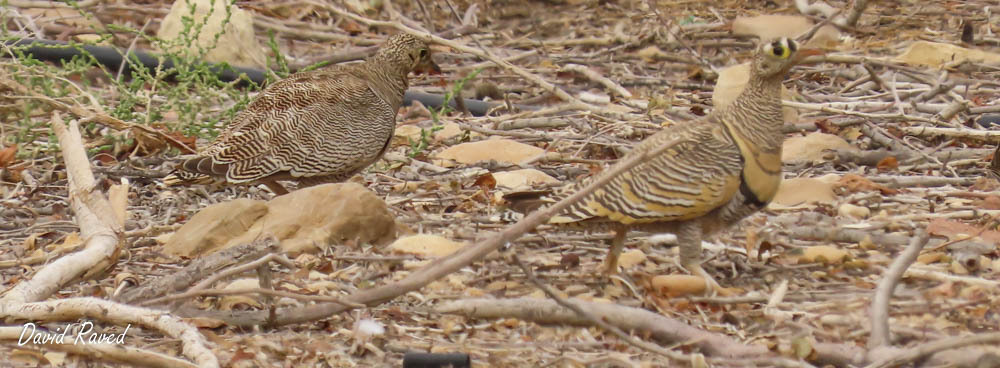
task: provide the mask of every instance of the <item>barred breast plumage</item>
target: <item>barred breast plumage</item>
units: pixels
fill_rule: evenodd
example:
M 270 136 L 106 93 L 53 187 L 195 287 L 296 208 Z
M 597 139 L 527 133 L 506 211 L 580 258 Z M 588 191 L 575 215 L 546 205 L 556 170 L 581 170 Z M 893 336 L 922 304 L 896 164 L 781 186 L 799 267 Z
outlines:
M 760 43 L 752 62 L 750 79 L 741 95 L 731 104 L 716 110 L 703 118 L 669 127 L 644 140 L 625 158 L 658 149 L 668 142 L 678 142 L 655 157 L 634 167 L 615 177 L 607 184 L 550 220 L 554 224 L 606 227 L 615 229 L 613 244 L 606 261 L 606 272 L 614 272 L 629 229 L 676 233 L 681 252 L 681 263 L 687 269 L 704 277 L 711 288 L 718 292 L 727 293 L 701 266 L 701 242 L 703 237 L 735 223 L 762 208 L 774 197 L 781 179 L 781 148 L 784 138 L 780 94 L 781 83 L 790 68 L 805 56 L 820 53 L 815 50 L 798 50 L 795 42 L 785 38 Z M 571 194 L 589 182 L 585 180 L 557 191 L 544 201 L 554 202 Z
M 401 105 L 411 71 L 439 70 L 432 60 L 429 48 L 424 42 L 408 34 L 399 34 L 391 37 L 373 56 L 362 62 L 295 74 L 265 88 L 220 134 L 215 141 L 197 155 L 180 163 L 175 172 L 163 180 L 168 185 L 219 180 L 229 183 L 264 183 L 278 195 L 288 192 L 277 180 L 297 181 L 301 187 L 328 182 L 344 181 L 375 162 L 387 149 L 395 127 L 395 117 Z

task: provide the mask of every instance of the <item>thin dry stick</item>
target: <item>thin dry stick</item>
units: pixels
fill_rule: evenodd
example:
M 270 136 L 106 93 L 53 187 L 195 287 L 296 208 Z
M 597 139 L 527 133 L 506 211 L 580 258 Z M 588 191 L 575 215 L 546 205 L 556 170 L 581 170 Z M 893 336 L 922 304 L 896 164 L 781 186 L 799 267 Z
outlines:
M 218 360 L 209 348 L 204 336 L 193 326 L 186 323 L 179 318 L 161 311 L 121 304 L 91 297 L 80 297 L 76 298 L 60 299 L 14 305 L 0 304 L 0 318 L 25 321 L 71 321 L 83 318 L 99 320 L 120 325 L 137 324 L 160 332 L 169 337 L 180 340 L 182 353 L 201 367 L 219 367 Z
M 409 292 L 418 290 L 430 283 L 469 265 L 533 229 L 606 184 L 616 177 L 642 162 L 646 162 L 678 144 L 680 140 L 672 140 L 653 150 L 640 153 L 607 170 L 606 174 L 594 180 L 572 195 L 550 206 L 534 212 L 498 233 L 449 255 L 438 259 L 426 266 L 417 270 L 402 280 L 380 287 L 360 291 L 341 299 L 348 302 L 374 306 Z M 316 305 L 279 311 L 278 316 L 271 325 L 277 326 L 312 321 L 328 317 L 352 309 L 340 304 L 326 303 Z M 256 326 L 268 322 L 266 313 L 261 311 L 242 313 L 218 313 L 196 310 L 180 312 L 186 315 L 207 316 L 223 320 L 232 325 L 239 326 Z
M 123 363 L 130 365 L 147 367 L 182 368 L 197 368 L 198 366 L 182 359 L 166 355 L 158 352 L 140 349 L 128 346 L 109 343 L 77 343 L 76 337 L 63 338 L 60 342 L 60 335 L 39 330 L 33 332 L 34 336 L 45 336 L 47 343 L 37 345 L 30 343 L 19 348 L 26 349 L 36 349 L 41 353 L 47 353 L 53 350 L 67 352 L 86 357 L 96 363 L 102 361 L 111 361 Z M 0 340 L 20 340 L 25 326 L 0 327 Z M 13 341 L 8 341 L 7 344 L 13 344 Z
M 377 21 L 357 15 L 330 4 L 308 1 L 309 3 L 331 11 L 339 15 L 346 17 L 370 27 L 389 27 L 412 35 L 425 41 L 446 46 L 493 62 L 501 67 L 514 73 L 537 85 L 546 91 L 553 94 L 577 108 L 598 113 L 606 112 L 604 108 L 586 103 L 572 96 L 560 88 L 538 76 L 503 59 L 494 56 L 482 50 L 470 47 L 463 44 L 408 27 L 397 22 Z
M 889 303 L 893 291 L 903 276 L 907 268 L 915 261 L 921 250 L 928 242 L 929 236 L 926 231 L 920 230 L 901 254 L 897 256 L 876 289 L 872 302 L 871 323 L 871 333 L 868 343 L 869 349 L 880 347 L 891 346 L 889 327 Z
M 222 296 L 235 295 L 258 294 L 272 296 L 285 297 L 300 300 L 315 302 L 330 302 L 339 304 L 353 308 L 365 308 L 363 304 L 352 303 L 345 301 L 340 298 L 329 296 L 322 296 L 306 295 L 283 291 L 265 288 L 247 288 L 243 289 L 234 289 L 230 290 L 216 289 L 191 290 L 183 293 L 161 297 L 144 302 L 143 304 L 157 304 L 165 302 L 201 296 Z
M 632 94 L 622 86 L 608 78 L 586 66 L 578 64 L 567 64 L 562 67 L 562 71 L 570 71 L 580 73 L 589 79 L 602 85 L 610 92 L 625 98 L 632 98 Z
M 62 148 L 69 184 L 70 203 L 86 245 L 80 251 L 70 254 L 55 261 L 38 270 L 32 278 L 21 282 L 6 292 L 0 302 L 18 304 L 43 300 L 56 292 L 72 280 L 110 266 L 118 255 L 120 238 L 123 226 L 118 223 L 112 207 L 107 198 L 97 188 L 79 131 L 77 121 L 71 121 L 69 129 L 65 126 L 59 112 L 54 112 L 52 118 L 52 125 Z
M 531 283 L 541 290 L 550 298 L 563 307 L 569 309 L 588 320 L 595 325 L 605 330 L 610 332 L 627 343 L 643 350 L 663 356 L 672 359 L 680 361 L 687 361 L 691 359 L 687 355 L 671 351 L 654 344 L 639 340 L 634 338 L 617 327 L 606 322 L 596 317 L 575 304 L 570 302 L 556 294 L 552 288 L 542 283 L 529 268 L 515 255 L 511 253 L 510 258 L 524 272 Z
M 0 84 L 5 86 L 24 96 L 36 99 L 47 104 L 56 109 L 70 113 L 82 119 L 86 119 L 118 130 L 130 130 L 135 134 L 143 134 L 158 139 L 171 145 L 186 153 L 196 153 L 194 149 L 181 142 L 162 131 L 138 124 L 129 123 L 113 117 L 102 112 L 95 112 L 83 107 L 76 105 L 70 105 L 40 94 L 4 75 L 0 75 Z M 82 90 L 78 86 L 77 90 Z
M 891 357 L 880 360 L 865 367 L 870 368 L 900 367 L 942 351 L 954 349 L 973 345 L 996 344 L 1000 344 L 1000 332 L 994 332 L 968 336 L 951 337 L 919 345 L 915 347 L 903 350 Z

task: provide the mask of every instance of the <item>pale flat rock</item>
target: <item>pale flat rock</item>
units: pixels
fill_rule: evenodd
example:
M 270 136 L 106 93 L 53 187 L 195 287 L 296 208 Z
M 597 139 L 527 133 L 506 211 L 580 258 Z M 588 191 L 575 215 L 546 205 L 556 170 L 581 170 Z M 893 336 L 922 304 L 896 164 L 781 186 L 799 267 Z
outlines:
M 536 169 L 522 169 L 510 171 L 491 173 L 499 187 L 513 188 L 528 187 L 540 184 L 558 183 L 559 180 L 543 172 Z
M 690 295 L 700 295 L 705 293 L 707 287 L 706 280 L 698 276 L 690 275 L 659 275 L 652 278 L 650 281 L 652 288 L 657 294 L 671 298 L 676 297 Z
M 395 239 L 396 235 L 395 221 L 384 201 L 366 188 L 356 183 L 336 183 L 316 186 L 295 191 L 289 194 L 277 197 L 267 202 L 242 199 L 218 204 L 207 207 L 194 216 L 171 237 L 164 246 L 164 252 L 191 257 L 250 242 L 262 236 L 273 236 L 279 241 L 283 251 L 291 253 L 313 252 L 320 251 L 331 245 L 358 244 L 386 244 Z
M 719 76 L 712 95 L 713 102 L 713 106 L 717 109 L 724 107 L 736 99 L 743 90 L 749 79 L 750 63 L 744 63 L 725 68 L 719 71 Z M 789 107 L 783 107 L 783 115 L 785 123 L 795 123 L 798 119 L 798 113 L 796 109 Z M 781 87 L 782 99 L 789 100 L 793 99 L 794 95 L 783 86 Z
M 647 260 L 647 255 L 641 250 L 637 249 L 633 249 L 622 253 L 619 257 L 618 265 L 623 268 L 627 269 L 644 262 Z
M 824 160 L 823 156 L 829 151 L 844 150 L 849 150 L 858 151 L 855 147 L 839 136 L 820 132 L 816 132 L 803 136 L 798 136 L 785 139 L 782 150 L 782 162 L 818 162 Z
M 255 37 L 252 14 L 243 10 L 227 1 L 211 0 L 175 0 L 167 15 L 162 20 L 157 36 L 165 40 L 171 41 L 180 38 L 184 29 L 183 18 L 191 18 L 194 24 L 204 24 L 197 36 L 196 43 L 173 46 L 169 51 L 175 52 L 185 47 L 192 55 L 197 55 L 198 47 L 211 48 L 202 59 L 212 62 L 226 62 L 232 65 L 261 68 L 265 66 L 266 57 Z M 192 4 L 197 8 L 193 14 L 189 11 Z M 227 12 L 231 14 L 226 22 Z M 215 37 L 220 34 L 217 41 Z
M 822 245 L 818 246 L 811 246 L 804 249 L 802 254 L 799 258 L 799 263 L 812 263 L 816 262 L 830 264 L 838 264 L 844 262 L 849 256 L 848 251 L 833 246 Z
M 737 17 L 732 24 L 732 34 L 756 36 L 762 39 L 771 39 L 780 37 L 795 38 L 808 32 L 814 25 L 813 21 L 805 17 L 796 15 L 760 15 L 749 17 Z M 804 46 L 809 47 L 819 47 L 826 48 L 835 47 L 839 42 L 841 35 L 835 26 L 827 25 L 820 28 Z
M 232 240 L 233 245 L 251 241 L 260 234 L 271 234 L 277 237 L 284 251 L 293 253 L 321 251 L 330 245 L 342 245 L 346 243 L 363 244 L 387 244 L 396 238 L 395 221 L 385 202 L 374 193 L 359 184 L 349 182 L 315 186 L 296 191 L 289 194 L 277 197 L 268 202 L 269 213 L 241 238 Z
M 871 214 L 871 210 L 867 207 L 855 205 L 848 203 L 844 203 L 838 207 L 838 216 L 850 217 L 856 219 L 863 219 L 868 218 Z
M 427 234 L 419 234 L 400 238 L 393 243 L 388 247 L 397 252 L 422 256 L 433 257 L 438 257 L 445 256 L 454 252 L 463 247 L 464 243 L 456 242 L 451 240 L 437 235 Z
M 813 178 L 791 178 L 782 180 L 778 190 L 769 207 L 773 205 L 788 207 L 811 203 L 831 203 L 835 200 L 834 185 L 825 181 Z
M 407 125 L 397 126 L 392 134 L 394 135 L 393 140 L 398 140 L 397 144 L 408 144 L 412 141 L 416 141 L 420 139 L 422 130 L 419 126 L 410 124 L 412 125 Z
M 267 203 L 263 201 L 242 198 L 217 204 L 206 207 L 193 216 L 164 243 L 164 252 L 168 254 L 189 257 L 200 255 L 224 248 L 231 239 L 241 236 L 268 212 Z
M 543 149 L 508 139 L 489 139 L 480 141 L 459 144 L 448 148 L 434 155 L 436 159 L 440 160 L 439 166 L 447 166 L 451 163 L 472 164 L 477 162 L 494 160 L 501 163 L 518 164 L 544 153 Z
M 913 65 L 922 65 L 934 67 L 938 67 L 948 64 L 953 64 L 968 61 L 976 63 L 993 64 L 1000 64 L 1000 54 L 965 48 L 955 45 L 925 41 L 919 41 L 911 44 L 907 50 L 902 54 L 895 58 L 896 61 Z

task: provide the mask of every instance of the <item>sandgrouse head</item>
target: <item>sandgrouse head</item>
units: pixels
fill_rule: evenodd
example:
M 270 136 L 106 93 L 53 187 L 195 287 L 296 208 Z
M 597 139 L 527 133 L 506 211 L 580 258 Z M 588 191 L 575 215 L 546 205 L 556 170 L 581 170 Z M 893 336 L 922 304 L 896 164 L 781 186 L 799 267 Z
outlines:
M 758 47 L 752 65 L 753 71 L 759 76 L 763 78 L 776 77 L 781 77 L 793 66 L 801 61 L 808 56 L 824 54 L 819 49 L 800 49 L 797 43 L 789 38 L 782 37 L 771 40 L 764 40 Z
M 432 61 L 430 49 L 425 42 L 409 34 L 401 33 L 392 36 L 382 45 L 373 57 L 373 59 L 399 66 L 404 68 L 408 71 L 419 73 L 440 73 L 440 67 Z

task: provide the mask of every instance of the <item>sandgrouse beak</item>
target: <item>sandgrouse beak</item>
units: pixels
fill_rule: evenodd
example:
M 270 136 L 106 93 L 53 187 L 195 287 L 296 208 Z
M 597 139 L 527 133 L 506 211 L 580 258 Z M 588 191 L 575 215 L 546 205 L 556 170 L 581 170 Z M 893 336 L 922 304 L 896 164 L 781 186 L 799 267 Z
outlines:
M 428 58 L 424 62 L 419 63 L 414 69 L 414 73 L 419 74 L 425 73 L 431 75 L 443 74 L 441 69 L 432 59 Z
M 795 64 L 799 63 L 810 56 L 815 56 L 826 55 L 826 52 L 820 49 L 810 48 L 805 48 L 800 50 L 792 57 Z

